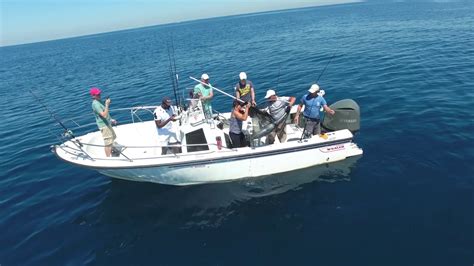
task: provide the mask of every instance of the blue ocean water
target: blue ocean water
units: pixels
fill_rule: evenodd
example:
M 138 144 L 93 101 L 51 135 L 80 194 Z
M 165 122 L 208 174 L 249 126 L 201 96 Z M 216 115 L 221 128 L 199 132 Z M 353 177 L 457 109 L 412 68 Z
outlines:
M 2 119 L 0 126 L 0 265 L 305 265 L 471 265 L 474 261 L 474 111 L 474 4 L 470 2 L 376 2 L 340 5 L 194 21 L 41 43 L 0 48 L 0 100 Z M 180 187 L 115 180 L 92 171 L 67 165 L 54 157 L 48 147 L 58 142 L 54 134 L 59 131 L 39 103 L 28 93 L 30 89 L 44 98 L 44 102 L 63 119 L 77 117 L 80 124 L 93 122 L 87 88 L 97 86 L 112 98 L 112 108 L 158 104 L 164 95 L 172 96 L 166 45 L 173 38 L 181 89 L 195 85 L 188 77 L 207 72 L 215 86 L 230 92 L 240 71 L 246 71 L 256 87 L 258 100 L 272 87 L 281 95 L 301 96 L 316 79 L 330 58 L 334 57 L 319 83 L 325 90 L 328 103 L 347 98 L 357 100 L 362 110 L 362 127 L 355 140 L 364 150 L 364 156 L 325 166 L 260 178 L 252 178 L 230 183 Z M 232 103 L 225 96 L 216 95 L 213 104 L 216 110 L 227 111 Z M 127 121 L 128 115 L 111 111 L 121 121 Z

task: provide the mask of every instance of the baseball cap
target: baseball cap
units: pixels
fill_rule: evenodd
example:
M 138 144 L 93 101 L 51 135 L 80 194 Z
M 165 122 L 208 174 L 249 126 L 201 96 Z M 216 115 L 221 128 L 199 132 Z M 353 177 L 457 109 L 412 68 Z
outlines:
M 166 103 L 171 102 L 171 99 L 169 97 L 165 96 L 164 98 L 163 96 L 162 103 Z
M 267 90 L 266 95 L 267 96 L 263 97 L 267 99 L 274 95 L 276 95 L 276 92 L 274 90 L 270 89 L 271 90 Z
M 247 78 L 247 76 L 245 72 L 241 72 L 239 75 L 240 80 L 246 80 Z
M 314 93 L 320 90 L 320 88 L 318 84 L 314 84 L 312 85 L 311 86 L 309 90 L 307 90 L 311 93 Z
M 201 79 L 204 80 L 208 80 L 209 79 L 209 75 L 205 73 L 201 75 Z
M 96 87 L 92 87 L 90 90 L 90 94 L 93 96 L 101 94 L 101 90 L 100 89 Z

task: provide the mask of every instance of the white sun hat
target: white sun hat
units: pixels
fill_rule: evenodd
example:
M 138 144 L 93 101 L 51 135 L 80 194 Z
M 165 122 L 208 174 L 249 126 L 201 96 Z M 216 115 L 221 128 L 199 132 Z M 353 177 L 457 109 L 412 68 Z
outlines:
M 263 97 L 267 99 L 274 95 L 276 95 L 276 92 L 275 91 L 270 89 L 271 90 L 267 90 L 266 95 L 267 96 Z
M 320 88 L 318 84 L 314 84 L 312 85 L 311 86 L 309 90 L 307 90 L 311 93 L 314 93 L 320 90 Z
M 209 79 L 209 75 L 205 73 L 201 75 L 201 79 L 204 80 L 208 80 Z
M 247 76 L 245 72 L 241 72 L 239 75 L 240 80 L 246 80 L 247 78 Z

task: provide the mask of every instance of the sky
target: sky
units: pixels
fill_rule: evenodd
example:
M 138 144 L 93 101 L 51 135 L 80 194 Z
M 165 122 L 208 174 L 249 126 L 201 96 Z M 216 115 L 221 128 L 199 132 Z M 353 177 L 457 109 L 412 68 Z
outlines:
M 358 2 L 359 0 L 50 0 L 49 0 L 0 0 L 0 46 L 4 46 L 58 39 L 133 28 L 206 18 L 259 12 L 313 6 Z

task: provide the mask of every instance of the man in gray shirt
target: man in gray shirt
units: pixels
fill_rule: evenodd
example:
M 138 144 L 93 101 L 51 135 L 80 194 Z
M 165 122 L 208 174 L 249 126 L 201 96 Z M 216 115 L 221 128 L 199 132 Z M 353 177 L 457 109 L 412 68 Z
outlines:
M 274 122 L 278 123 L 269 135 L 267 136 L 266 141 L 267 144 L 273 144 L 275 140 L 276 135 L 281 143 L 285 142 L 287 137 L 285 127 L 286 129 L 286 114 L 288 113 L 295 102 L 295 97 L 278 97 L 275 91 L 271 89 L 267 91 L 265 98 L 269 101 L 268 102 L 267 112 L 272 116 Z

